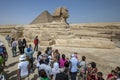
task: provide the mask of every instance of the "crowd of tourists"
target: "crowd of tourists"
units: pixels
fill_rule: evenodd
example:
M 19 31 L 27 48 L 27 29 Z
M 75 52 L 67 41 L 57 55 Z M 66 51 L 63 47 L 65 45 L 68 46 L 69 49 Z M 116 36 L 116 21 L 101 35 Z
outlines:
M 60 53 L 58 49 L 55 49 L 55 50 L 51 47 L 47 47 L 43 54 L 38 48 L 38 44 L 39 46 L 40 42 L 38 38 L 38 36 L 36 36 L 33 42 L 34 44 L 34 48 L 32 47 L 33 45 L 29 44 L 28 46 L 27 40 L 26 42 L 25 38 L 16 40 L 8 35 L 7 34 L 6 39 L 8 43 L 8 46 L 11 47 L 13 57 L 14 57 L 18 54 L 19 54 L 19 58 L 20 62 L 19 61 L 18 66 L 17 79 L 15 80 L 29 80 L 30 74 L 33 74 L 36 68 L 39 80 L 105 80 L 103 77 L 103 73 L 100 71 L 98 69 L 95 62 L 87 62 L 86 60 L 86 56 L 82 56 L 80 60 L 78 57 L 78 53 L 76 52 L 73 53 L 69 56 L 65 56 L 67 55 Z M 4 70 L 5 66 L 6 66 L 5 63 L 7 61 L 8 55 L 5 47 L 3 43 L 1 41 L 0 46 L 0 73 L 1 75 Z M 111 70 L 111 73 L 109 73 L 106 79 L 107 80 L 120 80 L 120 68 L 119 66 L 114 69 L 116 70 Z M 4 77 L 0 76 L 0 80 L 5 80 Z M 37 53 L 37 55 L 35 56 L 32 55 L 35 53 Z M 17 52 L 17 51 L 17 46 L 19 50 L 19 52 Z M 36 62 L 38 63 L 35 63 Z

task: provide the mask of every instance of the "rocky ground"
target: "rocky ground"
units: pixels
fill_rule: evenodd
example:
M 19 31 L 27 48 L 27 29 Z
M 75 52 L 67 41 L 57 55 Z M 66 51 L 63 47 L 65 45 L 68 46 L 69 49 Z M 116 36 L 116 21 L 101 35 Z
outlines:
M 120 66 L 120 48 L 118 47 L 117 47 L 114 49 L 104 49 L 88 48 L 82 48 L 66 47 L 59 47 L 53 46 L 52 45 L 53 49 L 58 49 L 61 54 L 66 54 L 68 58 L 73 52 L 78 52 L 78 56 L 81 61 L 81 56 L 83 56 L 83 55 L 87 57 L 87 62 L 89 62 L 93 61 L 97 63 L 98 71 L 99 71 L 103 72 L 104 76 L 105 79 L 106 77 L 106 75 L 113 69 L 117 66 Z M 4 42 L 5 46 L 6 46 L 9 57 L 7 62 L 6 63 L 5 73 L 7 78 L 7 80 L 17 80 L 17 67 L 19 60 L 19 53 L 18 56 L 14 57 L 12 57 L 11 47 L 8 47 L 6 40 L 5 42 L 5 37 L 1 36 L 0 37 L 0 41 Z M 37 80 L 37 68 L 34 73 L 30 75 L 30 80 Z M 46 47 L 40 46 L 39 45 L 39 50 L 42 50 L 43 53 Z M 34 54 L 34 57 L 36 57 L 36 51 Z M 36 64 L 36 61 L 35 62 Z

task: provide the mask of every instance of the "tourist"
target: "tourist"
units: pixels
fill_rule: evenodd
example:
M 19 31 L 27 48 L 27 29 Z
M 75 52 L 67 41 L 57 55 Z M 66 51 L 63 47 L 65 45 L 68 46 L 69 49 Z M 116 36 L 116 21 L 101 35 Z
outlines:
M 116 71 L 115 70 L 111 70 L 111 73 L 107 75 L 107 80 L 116 80 L 117 75 L 116 77 Z
M 102 72 L 98 72 L 96 78 L 96 80 L 104 80 L 103 75 L 103 73 Z
M 18 47 L 20 54 L 23 54 L 23 44 L 20 38 L 18 41 Z
M 95 62 L 91 62 L 89 67 L 88 67 L 87 80 L 95 80 L 96 79 L 97 71 L 96 63 Z
M 67 60 L 66 61 L 66 57 L 65 54 L 62 54 L 62 58 L 59 59 L 60 68 L 64 68 L 65 66 L 64 65 Z
M 8 41 L 8 45 L 10 48 L 11 44 L 11 38 L 8 34 L 6 37 L 7 43 Z
M 44 69 L 47 75 L 47 78 L 49 78 L 49 80 L 51 79 L 51 75 L 52 69 L 50 65 L 49 67 L 48 63 L 50 62 L 46 61 L 48 59 L 45 60 L 44 58 L 39 62 L 40 63 L 35 66 L 38 68 L 39 77 L 40 75 L 40 73 L 42 69 Z
M 12 52 L 14 58 L 16 55 L 17 42 L 16 42 L 14 38 L 13 37 L 12 48 Z
M 115 69 L 115 72 L 118 72 L 116 73 L 120 72 L 120 67 L 118 65 Z
M 38 46 L 39 42 L 38 37 L 37 35 L 34 40 L 34 46 L 35 44 L 34 49 L 34 51 L 38 51 Z
M 64 73 L 65 69 L 66 68 L 62 69 L 61 68 L 60 73 L 57 73 L 55 79 L 56 80 L 69 80 L 68 76 L 65 72 Z M 75 79 L 70 79 L 73 80 Z
M 4 61 L 3 63 L 5 68 L 6 64 L 5 64 L 8 58 L 8 54 L 6 48 L 2 42 L 0 44 L 0 53 L 3 57 Z
M 18 80 L 22 80 L 23 79 L 24 80 L 24 78 L 27 78 L 28 80 L 29 76 L 29 63 L 30 62 L 26 61 L 26 56 L 24 54 L 19 56 L 21 57 L 19 58 L 20 62 L 18 64 Z
M 11 46 L 12 48 L 12 44 L 15 39 L 13 38 L 11 38 Z
M 4 64 L 3 61 L 4 63 L 4 59 L 1 53 L 0 55 L 0 73 L 2 73 L 4 69 Z
M 60 56 L 60 54 L 58 50 L 58 49 L 55 49 L 54 53 L 53 51 L 53 58 L 56 58 L 59 63 Z
M 75 57 L 78 59 L 78 53 L 76 52 L 74 52 Z
M 118 72 L 117 75 L 117 80 L 120 80 L 120 72 Z
M 58 73 L 60 73 L 59 63 L 58 62 L 54 62 L 53 64 L 52 73 L 51 74 L 53 75 L 52 79 L 55 80 L 57 72 Z
M 47 52 L 49 56 L 51 56 L 53 51 L 51 46 L 50 48 L 49 46 L 49 51 Z
M 76 78 L 78 70 L 78 60 L 74 54 L 71 55 L 70 64 L 70 72 L 71 80 L 76 80 Z
M 30 71 L 33 72 L 33 64 L 34 58 L 33 57 L 34 51 L 31 46 L 31 43 L 27 49 L 25 48 L 26 49 L 25 52 L 25 53 L 27 57 L 28 62 L 29 60 L 30 66 Z
M 22 41 L 23 45 L 23 54 L 24 52 L 25 47 L 27 44 L 26 39 L 24 37 Z
M 37 58 L 37 63 L 41 61 L 42 59 L 42 53 L 43 52 L 39 51 L 38 51 L 37 56 L 36 60 Z
M 4 68 L 4 60 L 2 54 L 0 54 L 0 80 L 6 80 L 3 74 Z
M 41 69 L 39 72 L 39 74 L 40 80 L 50 80 L 48 77 L 46 72 L 45 69 Z
M 78 80 L 82 80 L 79 78 L 85 79 L 86 78 L 86 74 L 87 66 L 85 65 L 87 65 L 86 61 L 86 57 L 84 56 L 82 56 L 82 59 L 79 64 L 79 71 L 80 73 L 78 77 Z
M 47 47 L 45 51 L 45 52 L 48 56 L 49 47 Z

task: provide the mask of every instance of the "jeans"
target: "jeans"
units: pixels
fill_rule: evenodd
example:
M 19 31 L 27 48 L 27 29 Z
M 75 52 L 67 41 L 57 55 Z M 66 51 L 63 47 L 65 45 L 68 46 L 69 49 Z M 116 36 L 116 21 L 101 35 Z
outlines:
M 71 80 L 76 80 L 77 72 L 70 72 Z
M 34 51 L 38 51 L 38 45 L 39 44 L 35 45 L 34 50 Z
M 12 52 L 13 56 L 16 56 L 16 47 L 12 47 Z

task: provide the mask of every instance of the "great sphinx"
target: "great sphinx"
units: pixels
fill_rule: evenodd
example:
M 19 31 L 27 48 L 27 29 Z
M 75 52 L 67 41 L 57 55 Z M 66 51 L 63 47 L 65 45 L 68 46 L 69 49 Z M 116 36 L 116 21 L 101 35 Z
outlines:
M 53 15 L 53 21 L 62 22 L 66 22 L 67 24 L 67 19 L 69 16 L 68 10 L 64 7 L 59 7 L 61 8 L 57 8 L 53 14 L 52 17 Z

